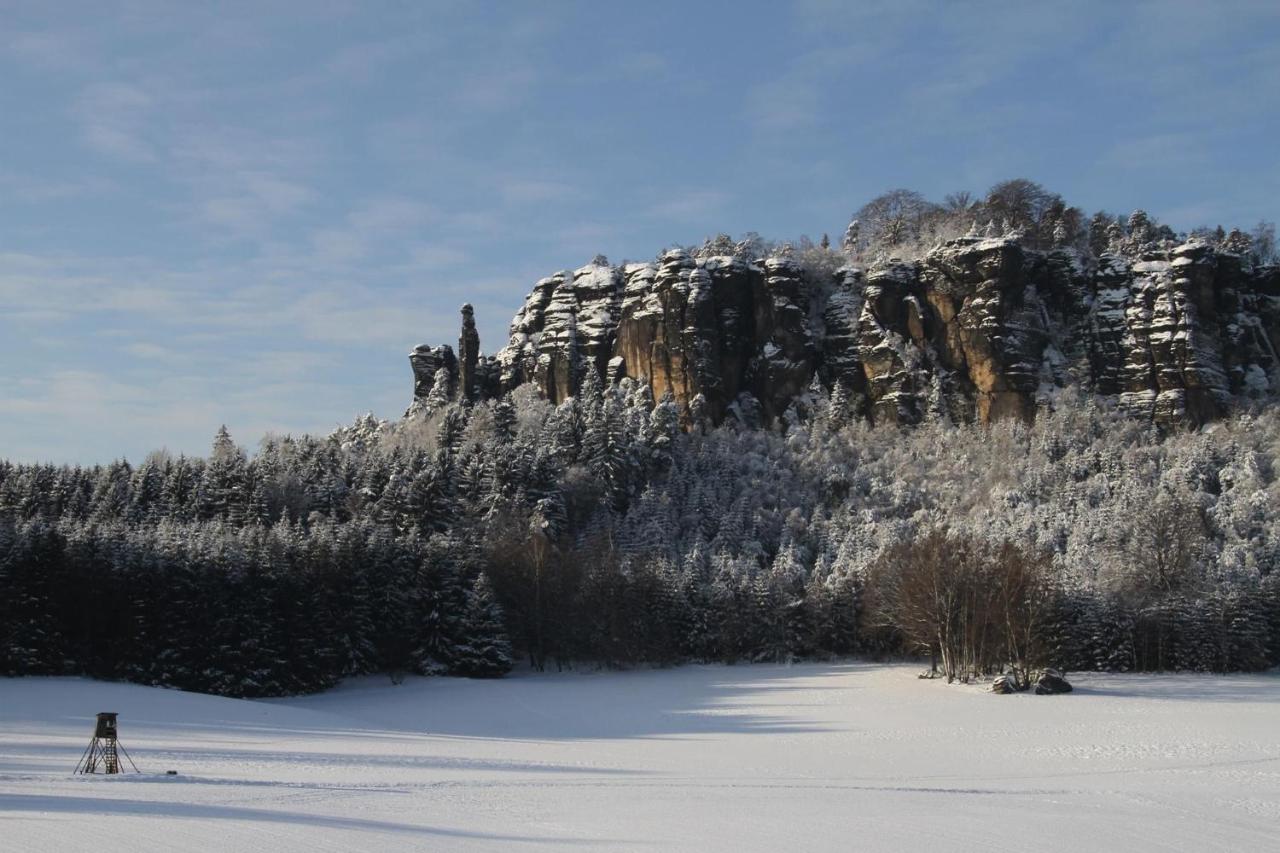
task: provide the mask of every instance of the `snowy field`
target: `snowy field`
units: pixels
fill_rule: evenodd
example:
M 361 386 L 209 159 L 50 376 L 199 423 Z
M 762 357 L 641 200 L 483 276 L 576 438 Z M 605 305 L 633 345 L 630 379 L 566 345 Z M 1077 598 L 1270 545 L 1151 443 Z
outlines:
M 799 851 L 822 850 L 1280 851 L 1280 672 L 1253 676 L 1076 676 L 1077 693 L 1061 697 L 999 696 L 915 679 L 915 666 L 845 665 L 707 666 L 627 673 L 543 675 L 521 674 L 497 682 L 413 678 L 397 688 L 384 679 L 362 679 L 323 695 L 283 700 L 246 701 L 77 679 L 0 679 L 0 848 L 7 851 L 580 850 Z M 111 778 L 71 776 L 98 710 L 119 711 L 122 741 L 145 773 Z

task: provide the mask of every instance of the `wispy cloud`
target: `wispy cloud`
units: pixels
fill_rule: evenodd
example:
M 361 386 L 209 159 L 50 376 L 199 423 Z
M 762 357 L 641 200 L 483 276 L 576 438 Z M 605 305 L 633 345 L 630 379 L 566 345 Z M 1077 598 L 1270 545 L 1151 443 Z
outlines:
M 648 213 L 651 217 L 679 222 L 705 222 L 712 219 L 726 207 L 732 197 L 728 192 L 717 189 L 696 189 L 675 193 L 672 197 L 663 199 L 650 207 Z
M 408 246 L 409 269 L 428 271 L 457 267 L 467 262 L 471 256 L 468 252 L 454 246 L 425 244 L 417 244 Z
M 784 78 L 764 83 L 754 88 L 749 95 L 748 112 L 750 119 L 758 130 L 774 133 L 800 131 L 817 124 L 820 115 L 821 104 L 816 84 L 808 75 L 794 74 Z
M 144 136 L 144 123 L 154 100 L 147 92 L 129 83 L 91 83 L 81 94 L 74 107 L 74 114 L 80 122 L 85 143 L 99 153 L 136 162 L 150 162 L 157 157 L 152 143 Z
M 567 182 L 523 177 L 516 175 L 496 180 L 497 188 L 505 202 L 515 205 L 542 204 L 549 202 L 559 202 L 581 200 L 587 195 L 577 187 Z
M 6 37 L 0 35 L 0 55 L 7 55 L 23 66 L 47 73 L 60 73 L 78 67 L 84 59 L 84 46 L 74 34 L 47 32 L 19 32 L 12 32 Z
M 618 57 L 617 64 L 618 69 L 623 75 L 648 81 L 665 76 L 671 70 L 671 63 L 666 55 L 652 50 L 638 50 L 625 53 Z
M 274 219 L 293 212 L 316 198 L 317 194 L 307 186 L 266 173 L 242 173 L 232 177 L 234 194 L 221 195 L 203 200 L 198 207 L 200 215 L 207 223 L 244 235 L 264 235 Z
M 34 204 L 57 202 L 98 194 L 108 193 L 118 189 L 118 184 L 114 181 L 101 177 L 94 176 L 76 179 L 44 180 L 13 172 L 0 172 L 0 190 L 8 200 Z
M 1172 131 L 1128 138 L 1117 142 L 1104 155 L 1105 161 L 1124 169 L 1155 169 L 1165 173 L 1172 169 L 1190 168 L 1207 164 L 1210 158 L 1207 142 L 1202 132 Z
M 481 110 L 492 111 L 515 106 L 534 84 L 538 76 L 534 68 L 517 66 L 486 71 L 470 75 L 460 82 L 453 94 L 454 101 L 469 111 Z

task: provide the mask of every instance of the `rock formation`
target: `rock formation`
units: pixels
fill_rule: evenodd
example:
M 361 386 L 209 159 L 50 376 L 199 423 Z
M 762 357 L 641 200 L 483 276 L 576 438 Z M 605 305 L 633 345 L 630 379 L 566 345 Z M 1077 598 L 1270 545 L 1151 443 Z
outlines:
M 494 357 L 481 357 L 471 307 L 464 306 L 458 358 L 449 347 L 418 347 L 411 355 L 417 400 L 431 392 L 438 369 L 449 371 L 452 397 L 488 399 L 531 381 L 554 403 L 573 395 L 589 369 L 607 383 L 630 377 L 647 382 L 655 400 L 670 392 L 686 413 L 691 405 L 716 422 L 751 409 L 771 423 L 804 398 L 815 380 L 873 421 L 909 423 L 940 414 L 959 420 L 1031 419 L 1053 388 L 1076 384 L 1162 425 L 1207 422 L 1238 398 L 1267 393 L 1276 375 L 1280 325 L 1280 273 L 1273 267 L 1251 268 L 1241 256 L 1196 240 L 1089 257 L 1069 248 L 1032 252 L 1013 239 L 968 237 L 948 241 L 917 259 L 817 274 L 784 252 L 763 259 L 669 250 L 653 262 L 613 267 L 604 259 L 539 280 L 512 323 L 509 343 Z
M 410 361 L 414 376 L 414 400 L 425 400 L 432 392 L 438 371 L 444 369 L 452 378 L 458 374 L 457 360 L 451 347 L 447 345 L 433 346 L 424 344 L 416 347 L 409 355 Z M 449 390 L 450 397 L 453 392 L 452 386 Z
M 465 400 L 474 400 L 476 396 L 476 374 L 479 356 L 479 336 L 475 326 L 473 307 L 468 303 L 462 306 L 461 310 L 463 321 L 459 341 L 459 355 L 458 370 L 459 376 L 458 393 Z

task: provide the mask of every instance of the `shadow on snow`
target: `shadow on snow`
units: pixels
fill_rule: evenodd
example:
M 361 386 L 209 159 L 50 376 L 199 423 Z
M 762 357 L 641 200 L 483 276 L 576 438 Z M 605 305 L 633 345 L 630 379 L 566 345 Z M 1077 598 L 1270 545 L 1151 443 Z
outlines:
M 226 820 L 292 824 L 341 830 L 364 831 L 513 842 L 572 844 L 600 844 L 609 842 L 599 839 L 582 839 L 542 836 L 497 834 L 417 825 L 386 821 L 328 816 L 320 814 L 217 805 L 105 798 L 33 794 L 0 794 L 0 813 L 10 811 L 23 812 L 100 814 L 106 816 L 129 816 Z

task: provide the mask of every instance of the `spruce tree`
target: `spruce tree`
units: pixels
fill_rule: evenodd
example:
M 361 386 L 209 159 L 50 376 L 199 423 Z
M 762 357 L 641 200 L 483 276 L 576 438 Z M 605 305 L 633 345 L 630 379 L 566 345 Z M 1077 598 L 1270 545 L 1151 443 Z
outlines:
M 502 609 L 497 602 L 487 574 L 480 573 L 467 592 L 465 611 L 462 621 L 463 639 L 455 648 L 451 671 L 458 675 L 477 678 L 501 677 L 512 668 L 512 648 L 503 623 Z

